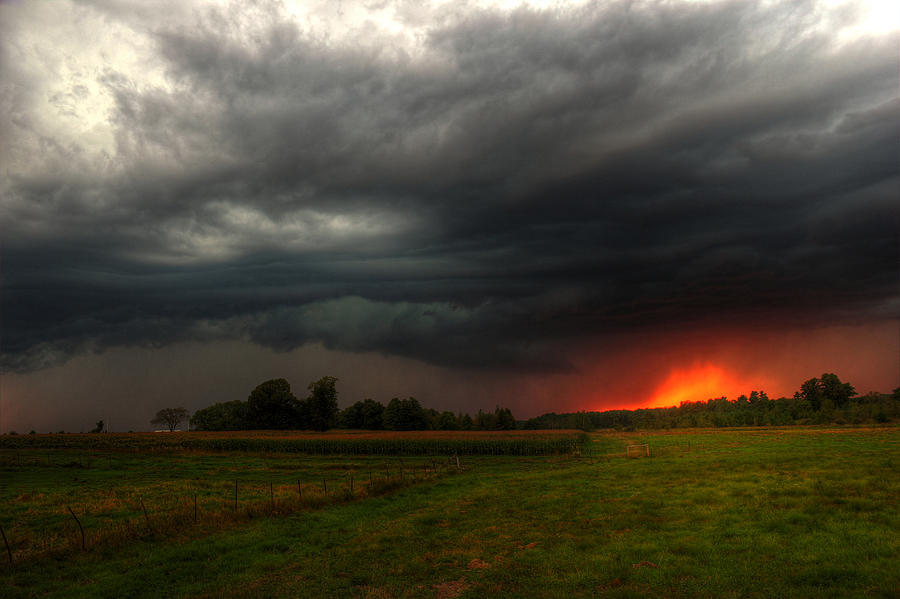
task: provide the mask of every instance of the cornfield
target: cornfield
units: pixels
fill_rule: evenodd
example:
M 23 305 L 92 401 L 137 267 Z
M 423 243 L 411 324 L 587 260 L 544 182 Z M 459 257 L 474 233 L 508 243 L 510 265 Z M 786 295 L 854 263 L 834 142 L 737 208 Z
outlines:
M 130 451 L 151 450 L 188 450 L 222 452 L 252 452 L 291 453 L 315 455 L 400 455 L 417 456 L 460 455 L 533 456 L 577 453 L 586 443 L 587 435 L 573 431 L 560 431 L 535 433 L 522 431 L 500 432 L 388 432 L 346 433 L 336 432 L 320 434 L 300 433 L 289 433 L 282 431 L 251 431 L 231 433 L 143 433 L 121 434 L 73 434 L 0 436 L 0 449 L 106 449 Z

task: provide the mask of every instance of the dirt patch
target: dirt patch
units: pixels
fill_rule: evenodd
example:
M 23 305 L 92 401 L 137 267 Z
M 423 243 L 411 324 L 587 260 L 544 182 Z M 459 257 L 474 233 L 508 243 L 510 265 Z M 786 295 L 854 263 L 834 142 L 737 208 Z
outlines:
M 633 564 L 632 568 L 636 569 L 645 567 L 654 568 L 658 568 L 659 566 L 649 561 L 644 560 L 638 563 Z
M 437 599 L 452 599 L 459 596 L 464 591 L 472 586 L 461 577 L 459 580 L 442 583 L 438 585 L 434 585 L 433 588 L 437 590 Z
M 467 567 L 469 570 L 484 569 L 489 568 L 490 564 L 480 559 L 476 558 L 468 563 Z
M 620 587 L 624 584 L 619 578 L 616 578 L 607 584 L 597 586 L 596 589 L 599 590 L 604 591 Z
M 360 588 L 364 593 L 365 599 L 393 599 L 396 595 L 390 590 L 385 588 L 365 587 Z

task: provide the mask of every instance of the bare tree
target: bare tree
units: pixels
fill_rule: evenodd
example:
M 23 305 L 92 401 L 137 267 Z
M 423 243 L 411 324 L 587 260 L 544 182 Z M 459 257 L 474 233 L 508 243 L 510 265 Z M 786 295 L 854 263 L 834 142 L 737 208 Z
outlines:
M 189 413 L 185 408 L 181 407 L 175 408 L 165 408 L 158 411 L 155 417 L 151 420 L 151 424 L 156 425 L 166 425 L 171 433 L 178 425 L 181 422 L 188 419 Z

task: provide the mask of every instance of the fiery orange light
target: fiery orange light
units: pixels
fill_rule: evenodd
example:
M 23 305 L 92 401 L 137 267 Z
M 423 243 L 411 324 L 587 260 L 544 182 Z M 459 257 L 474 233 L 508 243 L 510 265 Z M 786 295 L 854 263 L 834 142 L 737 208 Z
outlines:
M 673 370 L 669 376 L 657 389 L 646 406 L 651 408 L 676 406 L 685 401 L 703 401 L 724 396 L 734 399 L 736 393 L 749 393 L 749 389 L 741 390 L 742 385 L 734 376 L 721 367 L 708 363 L 700 365 L 695 365 L 688 369 L 682 370 Z

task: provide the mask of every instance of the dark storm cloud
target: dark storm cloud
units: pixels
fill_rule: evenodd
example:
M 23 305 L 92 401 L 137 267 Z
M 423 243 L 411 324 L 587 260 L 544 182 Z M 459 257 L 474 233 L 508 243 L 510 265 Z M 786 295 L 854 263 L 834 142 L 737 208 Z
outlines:
M 315 341 L 333 349 L 393 353 L 447 365 L 568 369 L 564 346 L 626 329 L 736 319 L 785 323 L 882 317 L 896 292 L 898 102 L 896 42 L 887 36 L 837 40 L 837 24 L 853 14 L 830 12 L 816 3 L 724 2 L 705 4 L 611 2 L 555 11 L 434 10 L 414 49 L 373 26 L 346 40 L 288 18 L 281 8 L 196 9 L 179 19 L 97 3 L 79 10 L 120 23 L 147 40 L 144 59 L 164 73 L 164 83 L 106 65 L 93 78 L 109 102 L 115 151 L 89 161 L 79 143 L 37 135 L 27 93 L 38 82 L 4 56 L 4 103 L 11 148 L 40 148 L 33 167 L 7 170 L 3 191 L 3 364 L 21 372 L 59 362 L 77 353 L 124 345 L 161 346 L 177 341 L 243 339 L 284 351 Z M 64 113 L 86 91 L 75 86 L 49 103 Z

